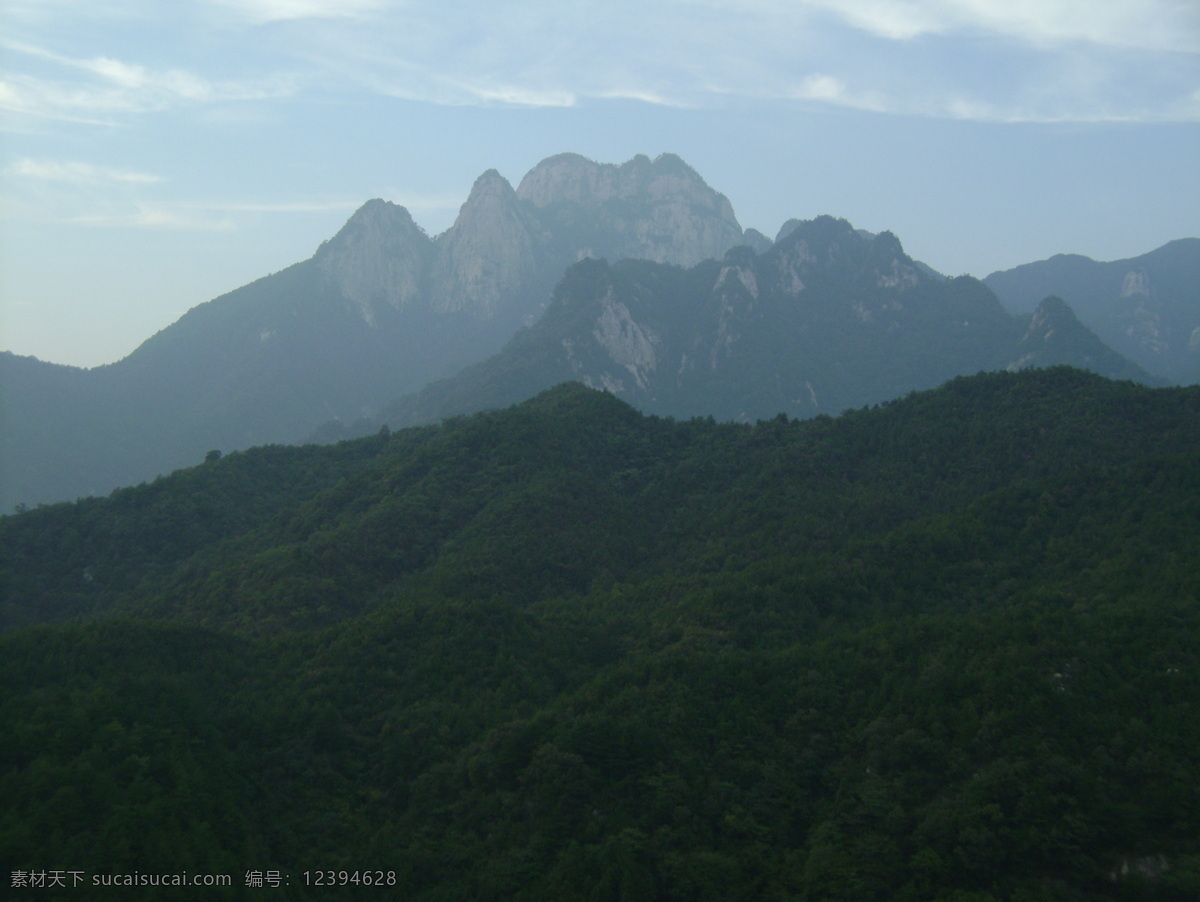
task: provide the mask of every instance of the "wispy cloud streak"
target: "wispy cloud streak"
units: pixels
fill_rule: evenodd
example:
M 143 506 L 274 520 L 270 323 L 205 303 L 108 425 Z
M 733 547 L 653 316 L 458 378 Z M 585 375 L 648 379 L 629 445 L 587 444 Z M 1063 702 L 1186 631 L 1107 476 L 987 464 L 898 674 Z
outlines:
M 109 168 L 78 161 L 40 161 L 26 158 L 19 160 L 7 169 L 9 174 L 16 177 L 45 181 L 65 182 L 87 184 L 97 184 L 107 182 L 114 182 L 132 184 L 152 184 L 164 181 L 162 177 L 153 174 Z
M 889 39 L 906 40 L 925 35 L 946 35 L 965 32 L 989 33 L 1037 46 L 1064 43 L 1087 43 L 1110 47 L 1194 53 L 1200 52 L 1200 9 L 1190 0 L 798 0 L 799 4 L 834 15 L 852 27 Z
M 222 232 L 234 230 L 237 226 L 231 219 L 215 219 L 190 215 L 177 210 L 140 204 L 133 212 L 119 213 L 98 213 L 66 217 L 61 221 L 76 225 L 101 228 L 125 228 L 158 230 Z
M 114 116 L 167 110 L 181 104 L 277 99 L 292 95 L 296 89 L 296 79 L 288 74 L 247 81 L 221 79 L 215 80 L 178 68 L 157 70 L 104 55 L 87 58 L 74 58 L 26 44 L 8 43 L 3 46 L 12 55 L 29 57 L 50 65 L 56 72 L 50 75 L 15 72 L 0 82 L 0 109 L 13 113 L 74 121 L 112 124 Z
M 381 0 L 208 0 L 214 5 L 228 9 L 235 15 L 256 22 L 277 22 L 313 19 L 362 19 L 385 9 L 389 4 Z
M 572 107 L 588 99 L 625 98 L 666 106 L 701 108 L 738 99 L 778 99 L 894 114 L 1003 121 L 1194 120 L 1200 115 L 1193 97 L 1200 84 L 1200 7 L 1192 0 L 690 0 L 582 2 L 574 4 L 534 0 L 515 6 L 476 0 L 453 4 L 421 0 L 194 0 L 184 8 L 210 13 L 159 25 L 164 47 L 184 40 L 184 28 L 204 23 L 213 52 L 193 57 L 193 66 L 156 66 L 128 48 L 78 56 L 47 50 L 34 39 L 7 45 L 11 56 L 35 60 L 50 72 L 13 68 L 0 87 L 0 108 L 20 114 L 93 122 L 199 104 L 385 96 L 446 106 Z

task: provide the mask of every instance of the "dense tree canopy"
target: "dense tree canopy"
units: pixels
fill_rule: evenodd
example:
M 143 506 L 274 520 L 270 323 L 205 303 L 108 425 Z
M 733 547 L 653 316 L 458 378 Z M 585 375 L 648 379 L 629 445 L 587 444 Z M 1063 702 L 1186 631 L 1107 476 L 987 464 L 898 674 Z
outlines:
M 1200 895 L 1200 719 L 1200 389 L 1149 389 L 1062 369 L 957 379 L 940 389 L 838 417 L 738 425 L 645 418 L 610 396 L 568 384 L 509 410 L 322 448 L 267 448 L 233 454 L 114 495 L 0 518 L 0 578 L 6 634 L 1 639 L 0 846 L 11 869 L 79 868 L 89 873 L 228 872 L 235 880 L 225 897 L 363 898 L 367 888 L 305 886 L 304 870 L 394 871 L 397 893 L 412 899 L 1191 900 Z M 243 875 L 254 869 L 291 875 L 286 888 L 246 889 Z M 178 898 L 178 889 L 146 888 L 112 898 Z

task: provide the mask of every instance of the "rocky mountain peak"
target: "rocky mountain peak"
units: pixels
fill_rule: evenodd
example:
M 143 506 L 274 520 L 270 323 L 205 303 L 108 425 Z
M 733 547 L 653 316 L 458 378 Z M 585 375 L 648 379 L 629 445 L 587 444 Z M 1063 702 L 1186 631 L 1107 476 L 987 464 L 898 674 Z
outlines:
M 593 208 L 613 200 L 657 201 L 685 195 L 729 219 L 734 219 L 732 208 L 727 199 L 710 188 L 699 175 L 676 154 L 663 154 L 653 160 L 642 153 L 621 164 L 598 163 L 575 153 L 563 153 L 548 158 L 537 165 L 523 178 L 517 190 L 518 197 L 542 208 L 562 203 L 573 203 Z
M 886 230 L 875 235 L 872 241 L 872 250 L 873 254 L 880 257 L 885 256 L 890 257 L 905 256 L 901 242 L 894 233 Z
M 463 210 L 489 202 L 509 203 L 514 194 L 511 184 L 496 169 L 492 168 L 481 174 L 474 183 Z
M 1007 369 L 1013 371 L 1032 366 L 1043 366 L 1066 362 L 1102 373 L 1112 378 L 1123 378 L 1146 382 L 1154 381 L 1143 369 L 1111 349 L 1080 321 L 1068 303 L 1058 296 L 1049 296 L 1042 300 L 1030 318 L 1028 327 L 1018 346 L 1020 356 L 1008 364 Z
M 1038 306 L 1031 322 L 1031 329 L 1038 330 L 1052 327 L 1057 323 L 1065 323 L 1072 324 L 1078 322 L 1076 315 L 1070 307 L 1062 298 L 1055 296 L 1048 296 Z
M 790 238 L 794 240 L 820 244 L 828 244 L 837 242 L 848 243 L 862 243 L 870 240 L 869 234 L 856 230 L 848 221 L 828 215 L 820 215 L 810 220 L 790 219 L 782 225 L 776 237 L 776 245 Z
M 612 259 L 635 258 L 691 266 L 705 259 L 720 258 L 727 249 L 742 242 L 742 232 L 727 198 L 710 188 L 692 168 L 675 155 L 664 154 L 653 160 L 642 154 L 622 164 L 600 164 L 573 152 L 550 157 L 533 168 L 520 183 L 516 196 L 540 212 L 554 232 L 573 235 L 574 256 L 605 256 Z
M 535 238 L 537 227 L 523 208 L 509 182 L 492 168 L 477 179 L 453 226 L 437 239 L 438 257 L 433 269 L 433 280 L 438 289 L 432 308 L 441 313 L 463 312 L 485 319 L 496 315 L 515 292 L 528 283 L 536 268 Z
M 798 293 L 813 276 L 847 260 L 850 255 L 866 247 L 870 239 L 865 238 L 846 221 L 829 216 L 820 216 L 812 220 L 791 219 L 782 226 L 771 252 L 777 263 L 785 284 L 793 294 Z
M 425 275 L 434 251 L 433 242 L 415 222 L 405 207 L 375 198 L 360 207 L 334 237 L 321 245 L 312 259 L 317 266 L 358 310 L 366 321 L 373 325 L 379 308 L 385 306 L 398 309 L 417 303 L 421 297 Z
M 898 238 L 891 231 L 884 231 L 870 238 L 869 254 L 870 264 L 877 287 L 902 292 L 917 286 L 921 280 L 920 271 L 911 259 L 906 255 Z
M 576 203 L 590 206 L 603 200 L 610 192 L 610 188 L 602 183 L 609 180 L 604 177 L 617 167 L 610 164 L 601 164 L 575 153 L 561 153 L 548 158 L 539 163 L 524 176 L 517 189 L 517 196 L 539 207 L 545 207 L 560 203 Z
M 757 253 L 761 254 L 767 252 L 772 247 L 773 243 L 770 238 L 756 229 L 751 228 L 744 230 L 743 237 L 743 242 L 746 246 L 750 247 Z
M 1072 309 L 1062 298 L 1055 296 L 1048 296 L 1038 306 L 1030 317 L 1028 327 L 1022 341 L 1022 345 L 1029 346 L 1043 344 L 1053 341 L 1061 341 L 1065 335 L 1077 332 L 1091 334 L 1080 322 Z
M 424 232 L 416 224 L 405 207 L 377 198 L 365 202 L 333 237 L 322 243 L 314 258 L 320 260 L 341 252 L 349 245 L 360 244 L 366 241 L 414 232 L 424 236 Z

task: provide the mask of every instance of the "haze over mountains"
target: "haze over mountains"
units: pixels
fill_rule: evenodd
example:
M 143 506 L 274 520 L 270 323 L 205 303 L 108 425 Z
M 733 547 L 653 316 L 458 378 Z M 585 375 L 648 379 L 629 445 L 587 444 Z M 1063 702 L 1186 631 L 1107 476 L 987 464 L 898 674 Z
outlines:
M 1135 365 L 1108 348 L 1060 302 L 1006 312 L 986 285 L 968 277 L 947 280 L 905 255 L 898 239 L 887 233 L 871 237 L 833 218 L 788 222 L 775 241 L 740 226 L 729 203 L 677 156 L 638 157 L 618 166 L 566 153 L 544 160 L 514 188 L 493 169 L 479 177 L 452 228 L 430 238 L 399 205 L 370 200 L 311 258 L 194 308 L 118 363 L 86 371 L 0 354 L 5 420 L 0 449 L 0 506 L 33 503 L 107 492 L 198 461 L 210 450 L 301 440 L 325 423 L 324 436 L 345 434 L 347 424 L 396 425 L 517 401 L 566 378 L 605 388 L 651 412 L 756 419 L 784 412 L 801 417 L 881 401 L 962 373 L 1063 363 L 1144 381 L 1190 373 L 1200 350 L 1179 339 L 1200 305 L 1170 278 L 1154 278 L 1152 292 L 1169 327 L 1170 370 Z M 1177 251 L 1182 272 L 1200 252 L 1185 241 Z
M 1145 369 L 1177 383 L 1192 384 L 1200 381 L 1200 238 L 1179 239 L 1136 258 L 1101 263 L 1079 255 L 1062 255 L 991 274 L 984 281 L 1011 311 L 1018 314 L 1029 311 L 1046 295 L 1057 295 L 1073 307 L 1104 342 Z
M 372 200 L 309 259 L 198 307 L 117 364 L 88 371 L 3 355 L 5 493 L 12 502 L 100 494 L 0 516 L 0 842 L 20 868 L 62 862 L 108 882 L 89 897 L 128 899 L 128 875 L 235 874 L 212 898 L 258 898 L 253 874 L 280 874 L 279 899 L 359 899 L 367 882 L 403 899 L 740 900 L 1191 902 L 1200 897 L 1200 530 L 1200 386 L 1151 388 L 1162 379 L 1107 345 L 1062 296 L 1022 299 L 1049 287 L 1074 300 L 1077 282 L 1048 280 L 1039 263 L 1000 283 L 1012 310 L 980 279 L 944 276 L 911 259 L 893 233 L 869 234 L 834 216 L 788 221 L 773 241 L 738 224 L 727 202 L 674 156 L 605 166 L 568 154 L 541 163 L 514 189 L 494 171 L 481 175 L 452 230 L 431 239 L 400 206 Z M 1196 244 L 1179 241 L 1096 279 L 1101 299 L 1120 270 L 1144 360 L 1186 364 L 1196 294 L 1185 273 Z M 350 441 L 264 444 L 365 432 Z
M 750 421 L 781 414 L 804 417 L 882 402 L 910 390 L 932 387 L 954 376 L 978 371 L 1069 364 L 1111 377 L 1150 381 L 1146 373 L 1095 338 L 1060 299 L 1048 298 L 1029 316 L 1011 317 L 988 288 L 972 277 L 946 279 L 911 260 L 891 233 L 868 237 L 842 220 L 824 217 L 789 225 L 772 247 L 761 255 L 745 245 L 688 270 L 644 261 L 582 261 L 567 271 L 546 314 L 493 357 L 385 407 L 378 421 L 401 426 L 513 403 L 560 382 L 574 379 L 618 395 L 644 411 L 677 416 L 712 415 L 719 419 Z

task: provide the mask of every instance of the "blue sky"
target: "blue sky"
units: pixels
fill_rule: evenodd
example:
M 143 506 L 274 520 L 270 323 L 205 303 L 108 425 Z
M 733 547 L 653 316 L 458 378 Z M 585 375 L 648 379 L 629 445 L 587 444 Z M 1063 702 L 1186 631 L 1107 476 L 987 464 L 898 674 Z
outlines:
M 351 0 L 0 0 L 0 348 L 81 367 L 113 362 L 197 304 L 307 257 L 365 200 L 380 196 L 404 205 L 431 235 L 448 228 L 477 175 L 494 167 L 513 183 L 547 155 L 570 150 L 606 163 L 676 152 L 730 199 L 742 225 L 773 235 L 787 218 L 834 214 L 872 231 L 892 229 L 910 254 L 947 273 L 980 275 L 1065 251 L 1110 260 L 1144 253 L 1174 238 L 1200 235 L 1200 3 L 1192 0 L 615 0 L 602 2 Z

